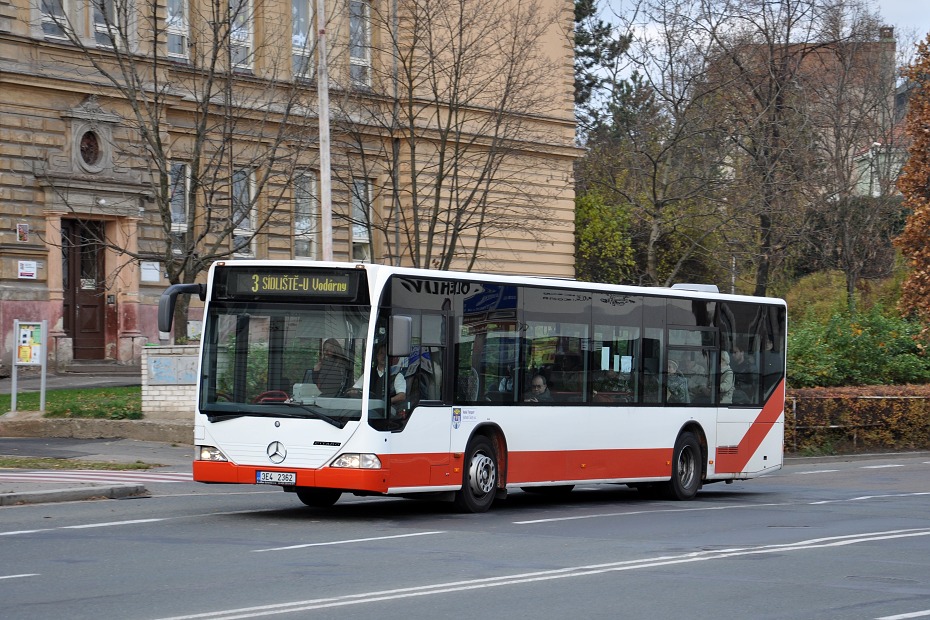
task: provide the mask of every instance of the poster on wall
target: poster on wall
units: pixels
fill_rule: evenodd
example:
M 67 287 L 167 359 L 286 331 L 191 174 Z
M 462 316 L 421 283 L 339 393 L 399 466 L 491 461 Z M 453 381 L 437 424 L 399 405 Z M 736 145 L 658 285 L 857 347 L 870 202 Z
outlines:
M 153 262 L 143 261 L 141 264 L 141 282 L 159 282 L 161 278 L 161 274 L 158 262 Z
M 38 264 L 37 261 L 18 261 L 18 279 L 37 279 Z

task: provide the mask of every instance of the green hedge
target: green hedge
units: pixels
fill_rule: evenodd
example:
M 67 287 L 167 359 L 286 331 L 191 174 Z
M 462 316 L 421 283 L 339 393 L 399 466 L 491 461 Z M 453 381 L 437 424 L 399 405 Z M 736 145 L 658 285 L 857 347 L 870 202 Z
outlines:
M 789 395 L 786 405 L 785 428 L 786 451 L 802 454 L 836 454 L 858 452 L 924 450 L 930 449 L 930 398 L 919 396 L 877 396 L 793 397 Z

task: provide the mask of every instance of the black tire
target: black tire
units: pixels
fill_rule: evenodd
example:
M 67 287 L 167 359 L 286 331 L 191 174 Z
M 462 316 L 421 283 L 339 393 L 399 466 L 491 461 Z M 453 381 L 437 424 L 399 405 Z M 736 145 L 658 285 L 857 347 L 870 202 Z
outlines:
M 324 508 L 329 507 L 335 504 L 341 496 L 342 492 L 336 489 L 316 488 L 303 488 L 297 487 L 295 492 L 302 503 L 308 506 L 318 508 Z
M 701 487 L 702 471 L 702 451 L 696 436 L 690 432 L 684 432 L 678 438 L 675 444 L 673 455 L 671 480 L 666 485 L 665 493 L 668 499 L 684 501 L 693 499 Z
M 486 436 L 476 436 L 470 440 L 465 453 L 465 464 L 462 488 L 456 493 L 454 503 L 461 512 L 478 513 L 487 511 L 493 502 L 497 493 L 498 475 L 497 456 L 493 444 Z

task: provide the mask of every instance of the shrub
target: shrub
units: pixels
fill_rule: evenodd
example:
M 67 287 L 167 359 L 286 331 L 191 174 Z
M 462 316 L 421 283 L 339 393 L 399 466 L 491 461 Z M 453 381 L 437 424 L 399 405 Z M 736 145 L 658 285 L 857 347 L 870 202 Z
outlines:
M 835 313 L 825 325 L 811 319 L 804 319 L 789 326 L 788 365 L 788 382 L 791 387 L 897 384 L 930 382 L 930 361 L 920 337 L 921 325 L 916 322 L 885 314 L 877 306 L 851 317 L 845 313 Z

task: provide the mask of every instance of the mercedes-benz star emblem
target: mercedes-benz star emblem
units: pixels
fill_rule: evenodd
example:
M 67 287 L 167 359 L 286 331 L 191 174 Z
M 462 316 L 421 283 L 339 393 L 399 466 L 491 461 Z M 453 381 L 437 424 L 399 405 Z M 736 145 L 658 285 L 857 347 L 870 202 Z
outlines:
M 266 451 L 270 461 L 275 464 L 279 464 L 285 460 L 287 452 L 285 446 L 280 442 L 276 441 L 269 444 Z

